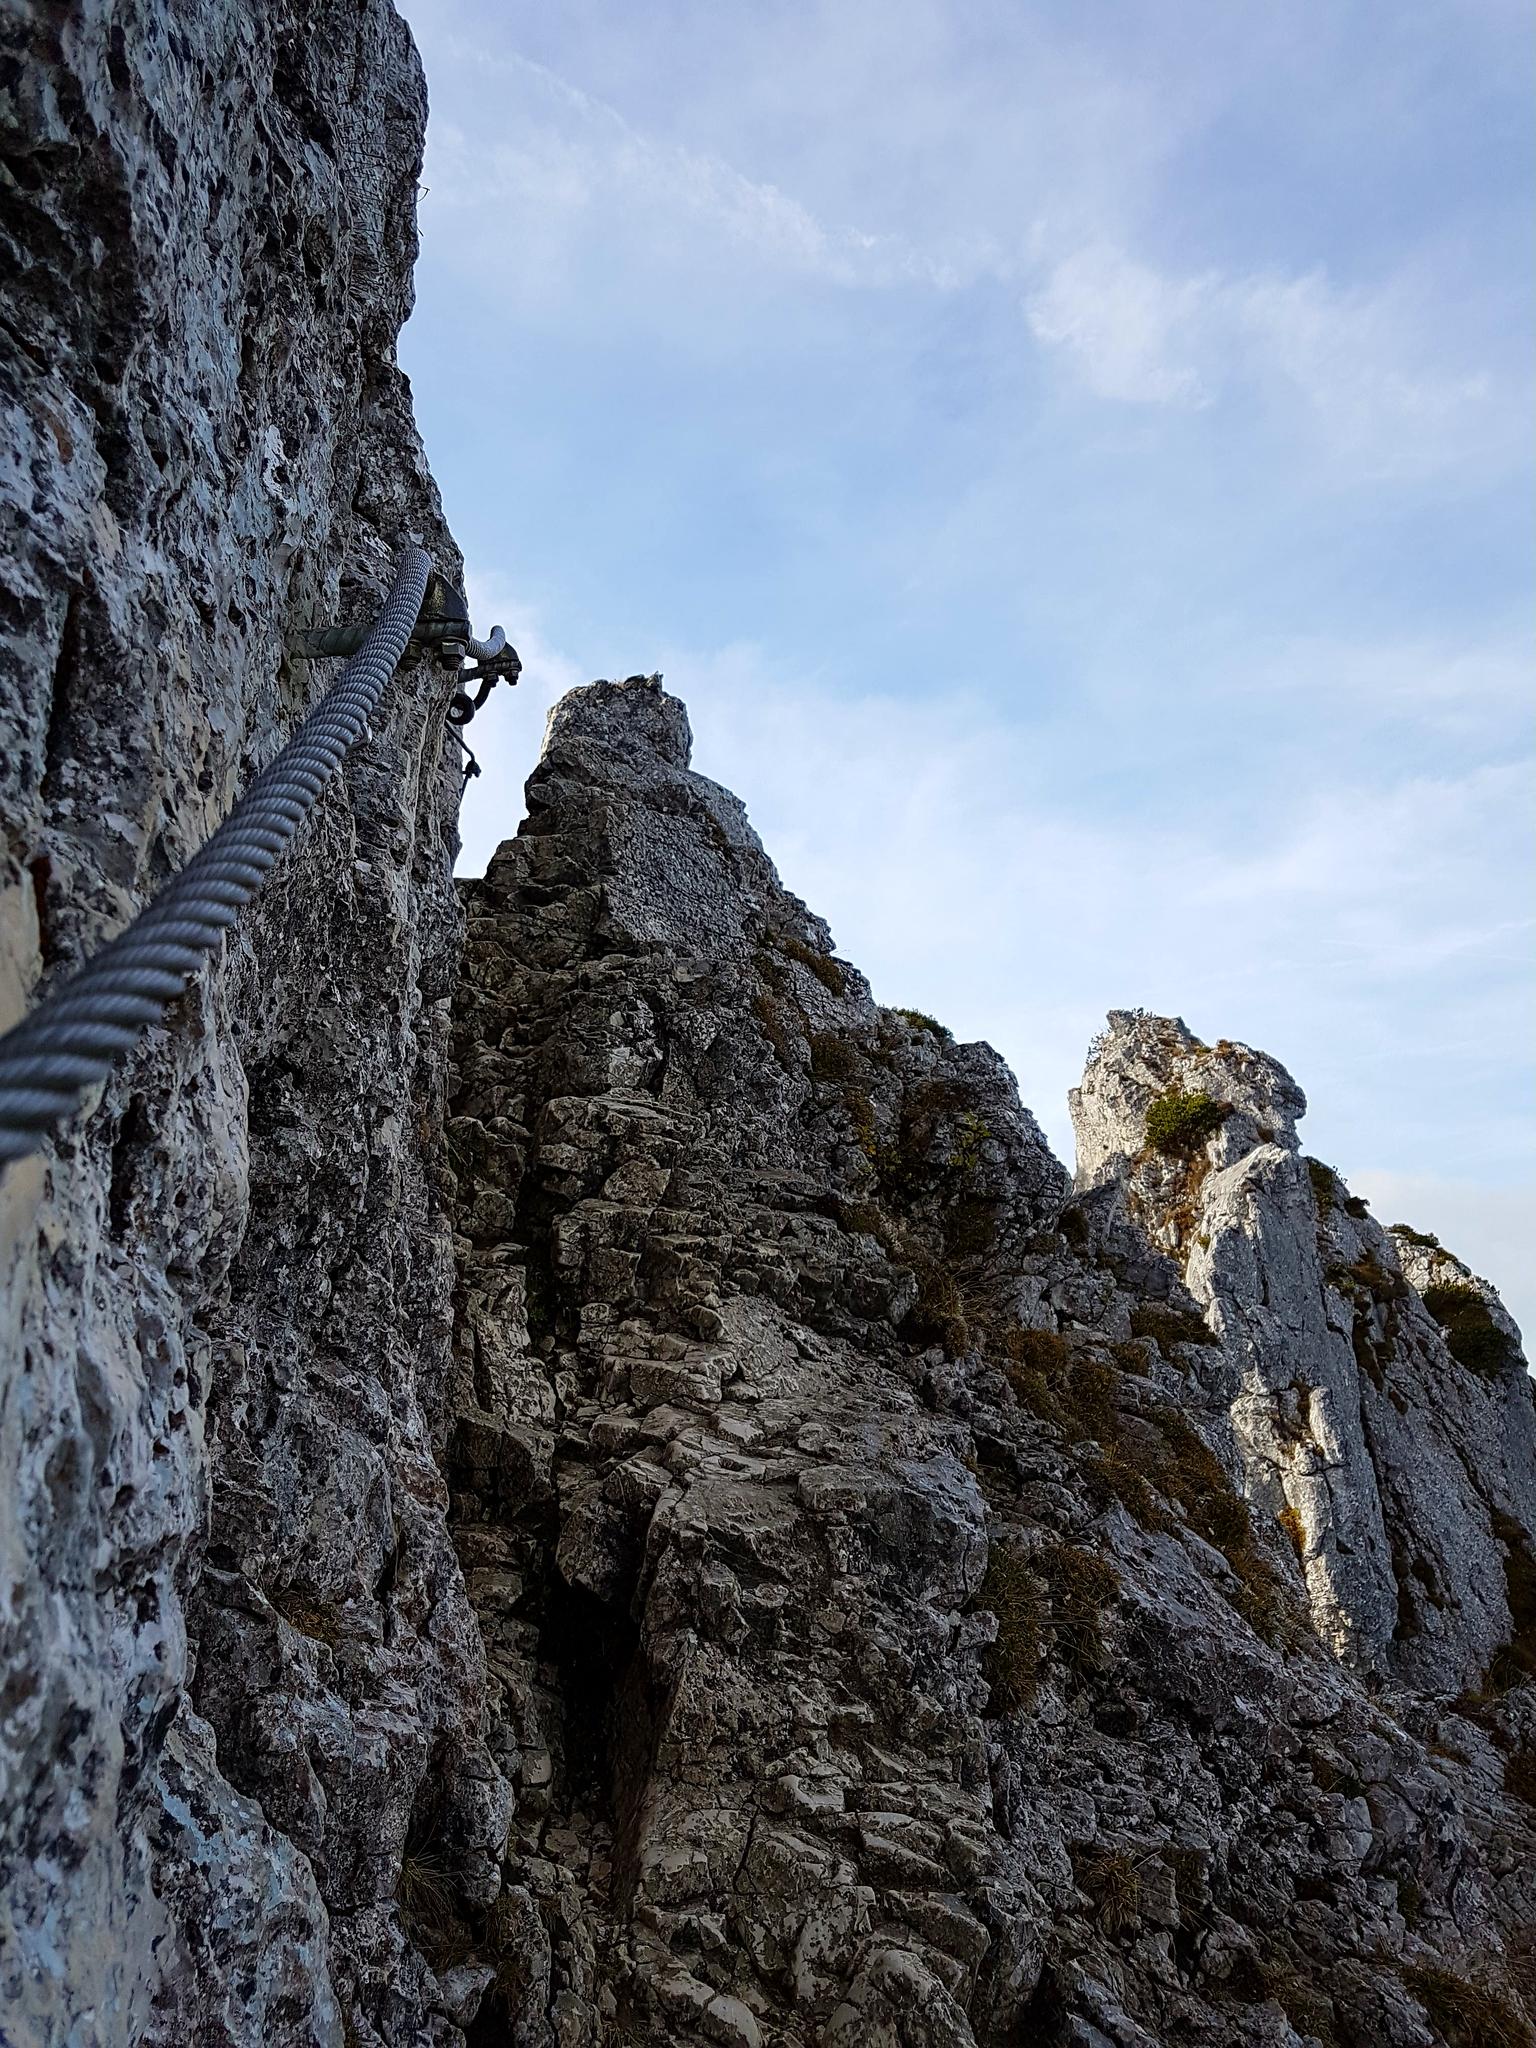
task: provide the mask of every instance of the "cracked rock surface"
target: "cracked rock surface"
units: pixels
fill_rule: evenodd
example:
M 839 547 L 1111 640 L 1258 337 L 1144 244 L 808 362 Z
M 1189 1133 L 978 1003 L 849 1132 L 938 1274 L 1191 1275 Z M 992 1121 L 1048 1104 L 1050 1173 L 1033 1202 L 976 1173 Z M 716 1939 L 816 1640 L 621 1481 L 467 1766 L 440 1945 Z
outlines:
M 1457 1420 L 1498 1463 L 1484 1497 L 1440 1455 L 1450 1426 L 1426 1376 L 1463 1373 L 1389 1243 L 1338 1197 L 1324 1219 L 1293 1138 L 1300 1094 L 1272 1062 L 1224 1049 L 1204 1266 L 1178 1257 L 1143 1161 L 1145 1104 L 1171 1086 L 1160 1034 L 1116 1025 L 1089 1068 L 1084 1187 L 1075 1195 L 995 1053 L 881 1006 L 774 872 L 734 797 L 690 770 L 686 713 L 650 678 L 574 691 L 555 710 L 520 832 L 464 892 L 468 923 L 450 1112 L 460 1296 L 447 1468 L 455 1537 L 488 1652 L 488 1746 L 516 1801 L 499 1896 L 435 1892 L 415 1915 L 422 1947 L 489 1972 L 472 2042 L 939 2048 L 989 2044 L 1319 2043 L 1526 2040 L 1533 1886 L 1530 1746 L 1536 1591 L 1525 1577 L 1530 1393 L 1512 1378 L 1453 1392 Z M 1339 1495 L 1376 1474 L 1350 1533 L 1383 1531 L 1379 1563 L 1469 1574 L 1438 1631 L 1412 1605 L 1369 1655 L 1374 1612 L 1264 1467 L 1255 1408 L 1275 1380 L 1242 1276 L 1258 1267 L 1316 1278 L 1293 1335 L 1344 1346 L 1317 1367 L 1313 1455 L 1286 1464 Z M 1353 1321 L 1370 1310 L 1328 1271 L 1368 1253 L 1380 1263 L 1390 1436 L 1341 1413 Z M 1480 1528 L 1456 1551 L 1420 1504 L 1430 1467 Z M 1259 1232 L 1241 1167 L 1256 1147 L 1281 1183 Z
M 395 1896 L 406 1830 L 428 1772 L 490 1883 L 505 1826 L 505 1795 L 479 1739 L 481 1647 L 448 1534 L 430 1433 L 449 1361 L 450 1242 L 432 1180 L 459 919 L 451 881 L 459 749 L 444 739 L 445 678 L 419 665 L 401 672 L 370 732 L 214 966 L 49 1149 L 0 1180 L 0 2038 L 21 2048 L 449 2041 L 465 1987 L 442 1984 L 401 1933 Z M 456 569 L 393 350 L 410 298 L 425 90 L 410 36 L 384 0 L 19 3 L 0 11 L 0 1024 L 114 932 L 209 832 L 337 671 L 284 661 L 291 628 L 370 617 L 408 538 Z
M 1306 1098 L 1278 1062 L 1241 1044 L 1201 1044 L 1179 1020 L 1114 1012 L 1072 1100 L 1082 1181 L 1117 1189 L 1127 1212 L 1175 1261 L 1232 1363 L 1231 1422 L 1248 1496 L 1259 1511 L 1291 1517 L 1315 1627 L 1341 1657 L 1365 1672 L 1390 1672 L 1425 1688 L 1452 1692 L 1476 1679 L 1512 1631 L 1509 1571 L 1536 1526 L 1536 1418 L 1518 1332 L 1491 1288 L 1419 1232 L 1382 1229 L 1326 1163 L 1302 1155 L 1295 1127 Z M 1149 1114 L 1158 1103 L 1191 1126 L 1160 1146 L 1146 1142 Z

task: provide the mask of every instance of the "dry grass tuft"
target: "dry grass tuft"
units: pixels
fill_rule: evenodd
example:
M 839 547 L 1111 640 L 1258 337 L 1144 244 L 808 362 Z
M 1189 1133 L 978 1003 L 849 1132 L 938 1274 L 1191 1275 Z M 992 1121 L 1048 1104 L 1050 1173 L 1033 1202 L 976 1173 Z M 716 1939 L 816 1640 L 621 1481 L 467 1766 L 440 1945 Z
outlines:
M 1125 1850 L 1097 1848 L 1073 1853 L 1074 1879 L 1092 1902 L 1095 1920 L 1110 1939 L 1136 1930 L 1140 1924 L 1143 1890 L 1138 1861 Z
M 403 1855 L 395 1896 L 403 1928 L 435 1968 L 451 1967 L 472 1957 L 477 1946 L 459 1914 L 459 1898 L 450 1863 L 431 1843 L 408 1841 Z
M 833 1032 L 820 1032 L 812 1035 L 809 1042 L 811 1073 L 814 1080 L 826 1082 L 846 1082 L 856 1080 L 861 1072 L 861 1063 L 856 1052 L 846 1039 Z
M 1131 1311 L 1131 1328 L 1134 1336 L 1151 1338 L 1164 1351 L 1179 1343 L 1212 1346 L 1217 1341 L 1199 1314 L 1162 1303 L 1142 1303 Z
M 987 1655 L 986 1667 L 993 1709 L 1007 1713 L 1027 1704 L 1034 1697 L 1044 1650 L 1048 1610 L 1041 1586 L 1015 1549 L 994 1543 L 989 1555 L 986 1573 L 976 1597 L 978 1605 L 996 1614 L 999 1632 Z
M 998 1636 L 988 1652 L 987 1669 L 994 1711 L 1010 1712 L 1028 1704 L 1036 1692 L 1046 1655 L 1053 1649 L 1072 1672 L 1082 1676 L 1108 1668 L 1108 1653 L 1103 1630 L 1103 1619 L 1119 1594 L 1119 1579 L 1108 1561 L 1070 1545 L 1060 1545 L 1029 1563 L 1011 1545 L 994 1543 L 975 1603 L 998 1616 Z
M 1102 1621 L 1119 1594 L 1119 1578 L 1109 1561 L 1070 1545 L 1060 1545 L 1041 1559 L 1041 1569 L 1049 1592 L 1052 1629 L 1058 1646 L 1069 1666 L 1081 1675 L 1104 1670 L 1109 1662 Z
M 840 963 L 830 955 L 821 954 L 794 935 L 774 932 L 772 939 L 778 950 L 810 971 L 835 996 L 842 997 L 846 992 L 846 972 Z
M 1532 2048 L 1533 2030 L 1511 2002 L 1499 1993 L 1434 1964 L 1415 1964 L 1404 1969 L 1404 1981 L 1425 2012 L 1430 2023 L 1449 2048 Z
M 791 1024 L 791 1006 L 767 990 L 759 990 L 754 997 L 754 1014 L 780 1065 L 787 1072 L 795 1072 L 796 1064 L 793 1049 L 798 1036 Z

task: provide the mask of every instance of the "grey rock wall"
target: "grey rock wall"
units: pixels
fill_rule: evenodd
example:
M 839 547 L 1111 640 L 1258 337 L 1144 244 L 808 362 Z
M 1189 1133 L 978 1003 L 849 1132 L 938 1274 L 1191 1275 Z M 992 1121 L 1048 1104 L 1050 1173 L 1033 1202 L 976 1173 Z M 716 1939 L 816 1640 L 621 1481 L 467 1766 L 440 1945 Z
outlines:
M 459 929 L 451 882 L 458 748 L 444 739 L 442 675 L 412 667 L 220 962 L 48 1152 L 0 1181 L 0 2029 L 15 2044 L 416 2042 L 453 2036 L 446 1992 L 402 1938 L 394 1891 L 421 1784 L 499 1850 L 502 1791 L 478 1740 L 481 1652 L 445 1527 L 431 1434 L 447 1371 L 450 1250 L 435 1183 L 446 1022 Z M 371 611 L 407 538 L 455 566 L 393 348 L 410 300 L 425 87 L 405 26 L 383 0 L 17 3 L 0 16 L 0 520 L 0 1023 L 111 933 L 206 835 L 335 671 L 284 663 L 288 628 Z
M 1382 1229 L 1326 1163 L 1303 1157 L 1296 1129 L 1306 1098 L 1277 1061 L 1231 1041 L 1205 1046 L 1179 1020 L 1113 1012 L 1072 1101 L 1081 1184 L 1117 1188 L 1128 1212 L 1174 1260 L 1233 1364 L 1230 1416 L 1249 1498 L 1264 1511 L 1292 1516 L 1315 1625 L 1339 1655 L 1365 1671 L 1391 1671 L 1415 1684 L 1450 1692 L 1476 1679 L 1513 1631 L 1507 1573 L 1536 1528 L 1536 1413 L 1517 1331 L 1492 1290 L 1428 1241 Z M 1485 1328 L 1480 1343 L 1449 1341 L 1431 1310 L 1436 1303 Z M 1159 1105 L 1191 1126 L 1160 1149 L 1155 1133 Z
M 449 1473 L 455 1535 L 488 1649 L 490 1747 L 516 1798 L 499 1897 L 487 1905 L 446 1832 L 451 1889 L 422 1895 L 413 1920 L 424 1949 L 491 1973 L 471 2041 L 548 2048 L 626 2042 L 745 2048 L 1055 2048 L 1529 2041 L 1530 1748 L 1536 1607 L 1512 1663 L 1458 1703 L 1356 1675 L 1313 1621 L 1287 1527 L 1254 1491 L 1230 1411 L 1249 1365 L 1240 1332 L 1219 1344 L 1178 1271 L 1111 1184 L 1074 1196 L 997 1056 L 914 1014 L 880 1008 L 814 916 L 781 888 L 736 799 L 691 770 L 683 707 L 640 678 L 574 692 L 555 710 L 521 830 L 464 891 L 468 920 L 450 1126 L 460 1285 Z M 1251 1086 L 1278 1138 L 1277 1068 Z

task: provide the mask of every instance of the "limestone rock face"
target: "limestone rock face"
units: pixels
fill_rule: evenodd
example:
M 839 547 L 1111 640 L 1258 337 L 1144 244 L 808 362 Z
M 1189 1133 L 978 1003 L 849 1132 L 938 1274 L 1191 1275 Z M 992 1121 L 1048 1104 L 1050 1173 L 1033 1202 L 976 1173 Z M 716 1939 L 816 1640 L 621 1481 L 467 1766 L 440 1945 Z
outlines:
M 430 1442 L 447 1363 L 451 1248 L 432 1180 L 458 919 L 451 881 L 459 750 L 444 738 L 445 677 L 424 666 L 402 671 L 377 722 L 222 958 L 53 1147 L 0 1181 L 0 2029 L 14 2043 L 400 2043 L 453 2038 L 452 1998 L 402 1937 L 394 1893 L 419 1788 L 429 1772 L 489 1890 L 504 1831 L 504 1796 L 478 1736 L 481 1664 Z M 336 672 L 284 661 L 285 634 L 301 623 L 370 616 L 400 547 L 414 536 L 455 569 L 393 348 L 409 302 L 425 91 L 408 32 L 385 0 L 82 2 L 4 10 L 0 80 L 0 450 L 0 1022 L 115 931 L 208 833 Z
M 1202 1045 L 1179 1020 L 1114 1012 L 1072 1099 L 1082 1185 L 1116 1188 L 1127 1212 L 1176 1263 L 1232 1363 L 1231 1421 L 1249 1499 L 1261 1512 L 1286 1515 L 1298 1542 L 1313 1619 L 1322 1637 L 1352 1665 L 1449 1692 L 1473 1680 L 1512 1634 L 1509 1581 L 1536 1528 L 1536 1427 L 1518 1331 L 1491 1288 L 1412 1230 L 1384 1231 L 1325 1163 L 1302 1156 L 1295 1126 L 1306 1100 L 1280 1064 L 1239 1044 Z M 1456 1326 L 1448 1338 L 1434 1312 Z
M 413 1920 L 428 1955 L 491 1973 L 470 2038 L 548 2048 L 617 2042 L 775 2048 L 1301 2044 L 1525 2038 L 1535 1835 L 1528 1795 L 1536 1601 L 1479 1692 L 1452 1705 L 1387 1674 L 1363 1684 L 1354 1641 L 1375 1620 L 1342 1567 L 1303 1571 L 1235 1408 L 1259 1395 L 1249 1325 L 1187 1289 L 1155 1214 L 1133 1215 L 1124 1172 L 1144 1143 L 1103 1054 L 1101 1184 L 1074 1195 L 996 1055 L 915 1014 L 884 1009 L 774 872 L 735 799 L 690 769 L 683 708 L 640 677 L 572 693 L 553 715 L 522 828 L 464 894 L 468 923 L 449 1122 L 460 1285 L 448 1468 L 454 1532 L 488 1650 L 488 1745 L 516 1800 L 499 1898 L 459 1883 L 452 1828 L 426 1820 L 454 1875 Z M 1260 1150 L 1311 1185 L 1293 1149 L 1300 1095 L 1273 1063 L 1235 1058 L 1212 1182 Z M 1344 1503 L 1346 1449 L 1372 1488 L 1351 1529 L 1376 1534 L 1390 1574 L 1398 1506 L 1365 1438 L 1326 1418 L 1353 1355 L 1347 1322 L 1335 1380 L 1317 1366 L 1314 1475 Z M 1441 1651 L 1461 1666 L 1510 1627 L 1477 1535 Z M 1373 1237 L 1424 1372 L 1463 1372 Z M 1389 1402 L 1398 1450 L 1439 1422 Z M 1326 1271 L 1356 1240 L 1314 1246 L 1321 1332 Z M 1140 1088 L 1167 1089 L 1149 1038 Z M 1344 1588 L 1314 1621 L 1319 1584 Z

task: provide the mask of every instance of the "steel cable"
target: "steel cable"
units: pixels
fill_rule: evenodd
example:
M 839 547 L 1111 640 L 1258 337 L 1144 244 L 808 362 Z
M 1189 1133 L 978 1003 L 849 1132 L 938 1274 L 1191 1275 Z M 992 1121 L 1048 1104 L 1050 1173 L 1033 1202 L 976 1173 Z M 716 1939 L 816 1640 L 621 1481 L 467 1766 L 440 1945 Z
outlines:
M 116 1058 L 155 1023 L 258 890 L 371 718 L 404 652 L 421 611 L 431 565 L 426 552 L 412 546 L 401 556 L 392 588 L 359 649 L 290 742 L 254 780 L 221 826 L 120 935 L 58 987 L 0 1041 L 0 1166 L 39 1148 L 47 1131 L 74 1111 L 85 1091 L 105 1078 Z

